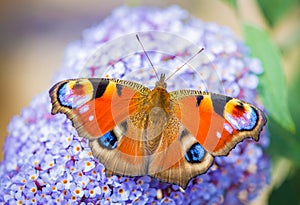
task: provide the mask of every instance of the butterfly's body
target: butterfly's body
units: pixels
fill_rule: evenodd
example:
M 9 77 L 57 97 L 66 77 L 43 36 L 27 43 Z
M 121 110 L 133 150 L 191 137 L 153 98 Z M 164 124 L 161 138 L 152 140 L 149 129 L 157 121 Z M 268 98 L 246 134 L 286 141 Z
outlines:
M 165 76 L 161 74 L 161 77 L 152 90 L 140 84 L 125 80 L 100 78 L 91 80 L 86 78 L 62 81 L 54 86 L 50 91 L 51 100 L 53 105 L 52 113 L 62 112 L 66 114 L 72 121 L 80 136 L 90 139 L 90 146 L 94 154 L 105 166 L 108 173 L 130 176 L 149 175 L 170 183 L 176 183 L 185 188 L 191 178 L 205 172 L 212 165 L 214 156 L 227 155 L 232 148 L 239 142 L 248 137 L 258 140 L 259 134 L 266 121 L 264 114 L 254 106 L 231 97 L 194 90 L 183 90 L 168 92 L 166 88 Z

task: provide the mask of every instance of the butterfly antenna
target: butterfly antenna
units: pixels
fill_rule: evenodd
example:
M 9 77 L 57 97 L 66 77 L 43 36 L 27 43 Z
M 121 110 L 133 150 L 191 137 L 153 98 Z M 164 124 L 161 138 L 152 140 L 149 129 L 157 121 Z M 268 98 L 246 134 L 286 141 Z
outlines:
M 142 47 L 143 51 L 152 67 L 158 80 L 159 80 L 159 77 L 157 72 L 154 66 L 147 53 L 137 33 L 136 36 L 136 37 L 141 47 Z
M 186 65 L 199 54 L 205 49 L 203 48 L 202 48 L 192 56 L 185 62 L 173 72 L 170 76 L 165 79 L 165 81 L 166 81 L 176 74 L 176 73 Z

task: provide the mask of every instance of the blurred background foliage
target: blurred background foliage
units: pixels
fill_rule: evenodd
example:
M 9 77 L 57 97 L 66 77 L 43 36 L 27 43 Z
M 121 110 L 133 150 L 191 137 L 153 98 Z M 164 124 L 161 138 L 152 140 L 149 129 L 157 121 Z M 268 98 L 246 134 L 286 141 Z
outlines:
M 14 1 L 2 0 L 0 4 L 0 94 L 1 98 L 0 105 L 0 142 L 1 147 L 7 134 L 6 128 L 12 116 L 20 113 L 22 108 L 29 104 L 34 95 L 49 89 L 52 77 L 62 61 L 65 47 L 74 40 L 80 39 L 81 31 L 104 18 L 116 7 L 125 3 L 134 6 L 142 5 L 165 6 L 172 4 L 178 4 L 195 16 L 205 21 L 214 22 L 229 27 L 251 47 L 253 55 L 260 58 L 266 72 L 261 76 L 259 90 L 263 102 L 268 110 L 269 119 L 268 124 L 271 142 L 268 150 L 273 162 L 273 175 L 271 183 L 252 204 L 300 204 L 300 103 L 300 0 L 190 0 L 182 1 L 178 0 L 154 1 L 146 0 L 142 1 L 136 0 L 121 1 L 93 0 L 86 2 L 78 0 L 70 0 L 60 1 L 54 0 L 36 1 L 32 0 L 22 1 Z M 0 153 L 0 161 L 3 157 L 3 153 Z

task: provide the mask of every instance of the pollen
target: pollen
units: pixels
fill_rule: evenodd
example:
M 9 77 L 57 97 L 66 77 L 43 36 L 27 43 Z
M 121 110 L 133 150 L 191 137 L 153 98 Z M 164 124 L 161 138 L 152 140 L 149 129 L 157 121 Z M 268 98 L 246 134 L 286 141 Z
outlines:
M 203 180 L 202 178 L 198 178 L 197 181 L 198 184 L 200 184 L 204 181 Z
M 35 187 L 34 187 L 29 190 L 33 193 L 35 193 L 37 191 Z
M 76 189 L 75 192 L 77 195 L 81 193 L 82 192 L 78 189 Z
M 108 189 L 108 187 L 107 186 L 103 186 L 102 189 L 105 193 Z
M 121 187 L 118 191 L 119 194 L 123 194 L 124 193 L 124 189 L 122 188 Z

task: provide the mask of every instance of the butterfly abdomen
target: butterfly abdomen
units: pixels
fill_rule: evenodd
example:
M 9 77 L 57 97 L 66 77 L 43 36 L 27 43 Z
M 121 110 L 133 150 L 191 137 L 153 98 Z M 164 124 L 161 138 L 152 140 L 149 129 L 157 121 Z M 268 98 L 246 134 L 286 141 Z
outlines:
M 145 131 L 144 135 L 146 144 L 146 151 L 149 155 L 153 154 L 156 150 L 161 140 L 161 135 L 165 128 L 165 127 L 170 115 L 170 96 L 166 89 L 160 87 L 156 87 L 150 92 L 149 93 L 147 97 L 147 104 L 144 111 L 145 112 L 147 117 Z

